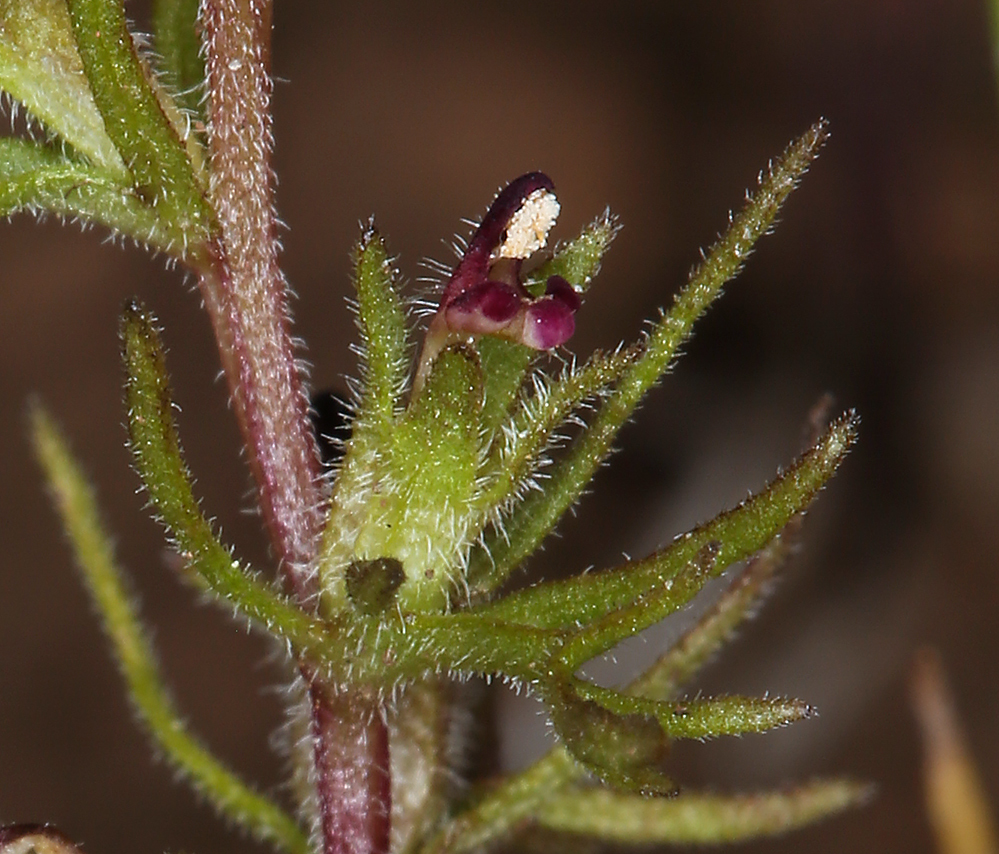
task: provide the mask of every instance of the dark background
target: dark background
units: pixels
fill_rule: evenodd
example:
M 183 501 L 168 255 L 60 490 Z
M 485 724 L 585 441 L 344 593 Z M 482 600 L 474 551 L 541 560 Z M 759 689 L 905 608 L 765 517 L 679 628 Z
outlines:
M 287 225 L 284 260 L 316 385 L 336 384 L 352 369 L 348 255 L 359 221 L 373 212 L 412 281 L 424 256 L 452 260 L 442 242 L 483 210 L 498 186 L 526 170 L 542 168 L 554 177 L 564 210 L 556 236 L 567 237 L 609 205 L 625 225 L 579 318 L 577 353 L 632 337 L 677 288 L 766 162 L 820 115 L 831 120 L 832 141 L 740 278 L 701 325 L 681 364 L 622 436 L 623 451 L 536 567 L 579 569 L 648 550 L 759 487 L 797 451 L 805 412 L 827 390 L 863 414 L 862 441 L 810 516 L 803 549 L 765 610 L 698 684 L 707 691 L 794 693 L 816 703 L 822 716 L 779 733 L 678 749 L 673 771 L 689 785 L 739 790 L 842 772 L 880 783 L 880 795 L 870 806 L 754 850 L 931 851 L 919 786 L 919 745 L 905 687 L 914 649 L 926 641 L 940 645 L 992 802 L 999 803 L 997 511 L 999 507 L 999 192 L 999 115 L 984 3 L 948 0 L 718 3 L 617 2 L 354 4 L 298 1 L 277 4 L 275 41 L 278 203 Z M 25 400 L 36 393 L 55 411 L 96 482 L 123 561 L 133 575 L 180 706 L 211 745 L 246 775 L 277 788 L 281 764 L 267 748 L 267 734 L 280 720 L 281 669 L 269 662 L 266 644 L 193 601 L 164 565 L 161 535 L 145 513 L 123 447 L 115 318 L 125 297 L 140 295 L 164 322 L 189 460 L 205 502 L 242 553 L 266 562 L 208 325 L 191 284 L 132 246 L 109 246 L 102 233 L 19 217 L 0 229 L 0 454 L 0 536 L 0 821 L 52 821 L 95 854 L 249 850 L 155 760 L 130 718 L 121 686 L 23 438 Z M 538 725 L 532 711 L 504 699 L 510 758 Z M 665 641 L 661 636 L 638 651 L 648 657 Z M 129 7 L 142 26 L 144 7 Z

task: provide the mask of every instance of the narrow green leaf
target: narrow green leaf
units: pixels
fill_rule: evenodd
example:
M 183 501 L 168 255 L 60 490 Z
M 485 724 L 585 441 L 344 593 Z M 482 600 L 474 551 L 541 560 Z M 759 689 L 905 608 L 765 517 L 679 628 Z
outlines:
M 338 683 L 352 682 L 385 689 L 401 681 L 439 672 L 462 674 L 502 674 L 529 682 L 538 681 L 561 644 L 562 635 L 484 619 L 473 614 L 397 614 L 392 608 L 386 616 L 366 616 L 351 610 L 321 621 L 297 609 L 249 570 L 240 565 L 214 535 L 193 494 L 190 475 L 183 460 L 174 422 L 164 351 L 153 319 L 139 304 L 129 304 L 122 318 L 123 356 L 127 373 L 126 394 L 130 442 L 137 468 L 152 502 L 178 549 L 207 588 L 236 606 L 243 614 L 289 642 L 293 649 L 314 659 Z
M 105 225 L 114 231 L 157 249 L 168 251 L 182 241 L 183 235 L 162 222 L 154 211 L 128 186 L 123 186 L 117 175 L 104 171 L 93 165 L 71 158 L 41 143 L 9 137 L 0 139 L 0 216 L 9 216 L 20 211 L 35 212 L 47 211 L 62 216 L 76 217 Z
M 736 507 L 676 539 L 669 546 L 642 561 L 611 571 L 599 572 L 537 586 L 513 595 L 490 606 L 488 612 L 498 618 L 541 625 L 566 625 L 572 621 L 587 621 L 606 611 L 600 603 L 617 603 L 616 607 L 673 576 L 695 559 L 702 548 L 715 541 L 719 547 L 713 572 L 719 573 L 726 567 L 753 554 L 772 540 L 794 516 L 804 511 L 817 492 L 833 474 L 856 439 L 857 417 L 850 412 L 832 423 L 817 443 L 759 493 Z
M 639 356 L 637 348 L 622 349 L 609 353 L 596 352 L 582 368 L 569 367 L 559 379 L 552 381 L 540 374 L 536 377 L 532 394 L 524 398 L 511 419 L 494 438 L 489 456 L 484 465 L 482 476 L 487 483 L 476 499 L 475 505 L 484 522 L 492 509 L 512 502 L 518 493 L 527 490 L 529 480 L 541 465 L 545 451 L 554 443 L 553 435 L 586 401 L 596 399 L 607 391 Z
M 794 535 L 786 528 L 750 561 L 736 576 L 717 602 L 662 656 L 644 673 L 627 686 L 626 693 L 634 696 L 663 701 L 671 699 L 732 636 L 737 628 L 750 614 L 776 572 L 785 560 L 790 550 L 788 540 Z M 794 525 L 799 516 L 789 524 Z
M 213 226 L 214 219 L 184 142 L 167 116 L 168 106 L 157 94 L 138 55 L 127 27 L 122 0 L 67 0 L 74 35 L 95 102 L 103 118 L 105 128 L 132 174 L 138 194 L 157 211 L 161 219 L 184 235 L 185 243 L 173 251 L 182 256 L 203 246 Z
M 548 800 L 534 813 L 534 822 L 539 826 L 565 833 L 596 838 L 613 845 L 710 844 L 742 841 L 781 834 L 825 818 L 849 808 L 860 806 L 871 798 L 871 786 L 847 780 L 834 779 L 814 781 L 788 790 L 731 796 L 686 792 L 673 799 L 651 799 L 600 788 L 571 788 Z
M 406 320 L 396 284 L 396 272 L 389 257 L 384 240 L 373 224 L 369 222 L 354 253 L 355 285 L 357 292 L 358 324 L 361 336 L 364 392 L 353 428 L 356 433 L 370 429 L 385 443 L 390 437 L 405 388 L 410 360 L 406 330 Z
M 612 714 L 622 717 L 635 715 L 644 716 L 657 721 L 665 734 L 673 738 L 698 739 L 749 733 L 762 733 L 812 716 L 814 710 L 807 703 L 791 698 L 763 698 L 732 696 L 681 700 L 672 702 L 659 702 L 636 697 L 614 689 L 606 688 L 581 680 L 574 680 L 573 687 L 581 698 L 596 703 Z
M 657 383 L 670 364 L 679 346 L 688 338 L 695 322 L 720 293 L 723 285 L 737 274 L 756 241 L 770 228 L 780 208 L 819 151 L 827 135 L 825 122 L 818 122 L 772 165 L 754 194 L 675 299 L 674 305 L 653 328 L 645 342 L 645 354 L 625 375 L 566 456 L 555 467 L 543 493 L 534 494 L 522 503 L 506 524 L 503 532 L 490 537 L 476 565 L 484 567 L 484 589 L 496 589 L 527 556 L 532 554 L 568 508 L 577 500 L 609 452 L 615 437 L 649 389 Z
M 65 0 L 0 0 L 0 88 L 22 103 L 31 115 L 119 183 L 130 181 L 129 172 L 105 128 L 102 116 L 95 103 L 75 41 Z
M 596 656 L 608 651 L 625 639 L 635 635 L 682 608 L 700 591 L 711 576 L 719 548 L 717 543 L 710 542 L 685 567 L 650 590 L 641 592 L 631 603 L 607 613 L 574 633 L 563 649 L 561 659 L 571 669 L 575 670 Z
M 561 276 L 581 292 L 587 290 L 598 273 L 604 256 L 620 229 L 616 218 L 607 210 L 589 225 L 574 239 L 556 248 L 552 258 L 527 277 L 526 287 L 538 294 L 543 293 L 548 278 L 554 275 Z
M 114 557 L 111 542 L 100 521 L 93 492 L 53 421 L 39 405 L 30 412 L 33 444 L 89 590 L 95 602 L 138 713 L 163 752 L 188 781 L 223 814 L 261 838 L 292 854 L 310 854 L 309 841 L 296 822 L 274 803 L 248 786 L 206 749 L 189 731 L 163 684 L 150 641 L 143 628 Z
M 189 113 L 205 121 L 201 102 L 205 74 L 198 31 L 198 16 L 199 0 L 156 0 L 153 9 L 153 28 L 156 51 L 160 59 L 159 68 L 163 81 L 172 91 L 177 102 Z
M 594 642 L 593 638 L 619 621 L 642 620 L 642 610 L 653 607 L 663 616 L 681 607 L 703 586 L 714 563 L 715 548 L 709 540 L 702 548 L 710 546 L 710 553 L 695 553 L 692 559 L 682 563 L 676 561 L 668 549 L 640 561 L 629 562 L 616 568 L 538 584 L 507 596 L 495 602 L 475 608 L 474 613 L 509 622 L 544 628 L 575 628 L 592 625 L 597 635 L 575 632 L 581 653 Z M 662 616 L 651 618 L 654 623 Z
M 288 641 L 293 649 L 312 658 L 334 682 L 367 686 L 386 691 L 400 682 L 439 673 L 503 675 L 530 683 L 543 678 L 562 642 L 562 635 L 482 618 L 470 613 L 439 614 L 389 613 L 372 616 L 350 610 L 321 621 L 297 609 L 247 568 L 240 565 L 214 535 L 193 494 L 190 475 L 183 460 L 172 413 L 172 403 L 162 343 L 153 319 L 140 305 L 129 304 L 122 318 L 123 356 L 127 373 L 126 394 L 130 442 L 137 468 L 161 520 L 202 583 L 255 622 Z M 428 401 L 437 400 L 430 380 L 426 392 Z
M 508 624 L 481 618 L 465 611 L 446 614 L 424 613 L 404 613 L 401 617 L 389 611 L 384 618 L 377 619 L 351 615 L 351 619 L 339 619 L 329 623 L 330 640 L 326 648 L 315 643 L 314 648 L 319 661 L 329 666 L 332 678 L 346 678 L 354 682 L 384 688 L 403 681 L 444 673 L 460 676 L 475 675 L 503 675 L 520 683 L 535 684 L 549 677 L 562 641 L 561 633 Z
M 236 606 L 250 619 L 293 642 L 296 649 L 313 651 L 325 643 L 326 627 L 292 605 L 248 568 L 244 568 L 217 539 L 194 497 L 190 475 L 183 458 L 175 423 L 163 345 L 153 317 L 138 303 L 132 302 L 126 308 L 121 319 L 122 352 L 126 375 L 125 393 L 130 445 L 136 467 L 160 520 L 172 538 L 179 553 L 193 572 L 195 581 Z

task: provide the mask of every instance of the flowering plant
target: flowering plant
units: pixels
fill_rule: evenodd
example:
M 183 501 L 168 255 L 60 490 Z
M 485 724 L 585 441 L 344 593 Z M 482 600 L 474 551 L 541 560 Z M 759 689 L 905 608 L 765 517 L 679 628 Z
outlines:
M 147 307 L 129 302 L 120 320 L 129 441 L 137 473 L 191 583 L 279 642 L 296 672 L 295 737 L 290 748 L 292 811 L 260 793 L 211 755 L 183 723 L 161 681 L 150 644 L 98 516 L 94 495 L 50 416 L 37 404 L 31 413 L 35 448 L 139 715 L 162 751 L 221 813 L 286 853 L 467 852 L 502 843 L 533 826 L 619 843 L 722 841 L 783 831 L 860 801 L 867 789 L 846 780 L 817 781 L 783 792 L 728 796 L 681 791 L 666 771 L 671 741 L 765 731 L 809 716 L 808 704 L 781 697 L 681 697 L 682 687 L 747 614 L 781 561 L 801 515 L 855 442 L 856 417 L 848 413 L 817 431 L 812 446 L 757 494 L 650 555 L 612 568 L 517 589 L 515 573 L 578 499 L 644 396 L 666 372 L 696 321 L 738 270 L 826 139 L 822 121 L 787 148 L 673 301 L 638 342 L 584 360 L 543 358 L 569 341 L 584 297 L 618 228 L 605 213 L 572 240 L 549 251 L 547 237 L 560 209 L 550 177 L 534 171 L 499 192 L 447 277 L 414 361 L 410 313 L 385 241 L 371 222 L 364 228 L 353 258 L 363 374 L 325 463 L 305 387 L 293 343 L 272 207 L 269 41 L 271 8 L 267 2 L 163 0 L 155 6 L 155 57 L 127 29 L 122 0 L 39 0 L 0 6 L 0 83 L 45 134 L 0 140 L 1 212 L 46 211 L 97 222 L 165 254 L 195 275 L 212 324 L 277 565 L 273 581 L 248 565 L 221 541 L 198 504 L 176 430 L 161 332 Z M 560 745 L 529 769 L 467 790 L 455 785 L 461 762 L 450 749 L 464 716 L 458 680 L 499 677 L 530 689 L 544 701 Z M 688 604 L 709 579 L 742 560 L 747 562 L 715 605 L 640 677 L 621 689 L 603 688 L 578 675 L 583 664 Z M 71 849 L 74 844 L 50 829 L 15 824 L 0 831 L 0 852 Z

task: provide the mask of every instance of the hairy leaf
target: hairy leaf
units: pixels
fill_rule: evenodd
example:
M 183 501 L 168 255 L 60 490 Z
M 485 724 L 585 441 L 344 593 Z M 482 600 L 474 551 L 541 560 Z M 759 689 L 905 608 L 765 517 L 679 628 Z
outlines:
M 749 556 L 765 546 L 798 514 L 804 511 L 817 492 L 832 475 L 856 440 L 857 417 L 849 412 L 833 423 L 815 445 L 799 458 L 763 490 L 740 505 L 676 539 L 664 549 L 641 561 L 626 564 L 618 569 L 587 574 L 536 586 L 510 596 L 490 606 L 488 613 L 506 620 L 547 626 L 586 622 L 607 611 L 609 606 L 619 607 L 678 573 L 695 559 L 701 549 L 713 542 L 719 544 L 713 570 L 716 574 L 733 563 Z
M 360 403 L 354 427 L 355 433 L 371 429 L 382 442 L 389 440 L 405 388 L 410 360 L 406 331 L 406 320 L 396 282 L 397 274 L 388 255 L 384 239 L 370 222 L 354 252 L 355 284 L 357 295 L 357 318 L 362 341 L 364 394 Z
M 183 242 L 183 234 L 160 220 L 156 212 L 128 186 L 122 185 L 117 176 L 77 159 L 71 158 L 40 143 L 10 137 L 0 139 L 0 216 L 8 216 L 20 211 L 52 213 L 104 224 L 112 230 L 149 246 L 166 251 Z
M 198 16 L 199 0 L 156 0 L 153 9 L 153 26 L 156 51 L 160 60 L 158 67 L 165 83 L 172 91 L 176 100 L 186 111 L 204 121 L 202 99 L 205 73 L 198 33 Z
M 739 841 L 781 834 L 866 802 L 871 796 L 871 786 L 836 779 L 811 782 L 788 790 L 728 796 L 690 792 L 673 799 L 648 799 L 621 792 L 594 788 L 572 788 L 549 800 L 534 815 L 534 822 L 540 826 L 566 833 L 590 836 L 615 845 L 714 844 Z
M 32 116 L 86 157 L 96 166 L 120 183 L 129 181 L 129 172 L 105 128 L 101 113 L 95 103 L 76 44 L 65 0 L 0 0 L 0 88 L 22 103 Z
M 187 148 L 176 127 L 167 116 L 164 93 L 156 91 L 136 50 L 126 24 L 124 9 L 120 0 L 67 0 L 74 35 L 95 102 L 103 118 L 105 128 L 132 174 L 136 191 L 149 204 L 155 207 L 161 218 L 184 234 L 184 242 L 171 250 L 184 257 L 204 246 L 215 220 Z

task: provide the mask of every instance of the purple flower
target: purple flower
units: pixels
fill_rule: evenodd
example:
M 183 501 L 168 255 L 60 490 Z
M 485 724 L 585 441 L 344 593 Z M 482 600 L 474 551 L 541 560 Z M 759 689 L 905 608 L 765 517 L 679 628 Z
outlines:
M 445 287 L 438 312 L 431 325 L 429 337 L 439 337 L 446 332 L 473 335 L 490 334 L 540 350 L 556 347 L 566 342 L 574 332 L 574 314 L 580 305 L 580 297 L 564 278 L 553 276 L 548 279 L 544 295 L 533 297 L 520 281 L 523 262 L 546 245 L 548 233 L 560 210 L 551 179 L 543 173 L 535 172 L 522 175 L 501 191 L 487 212 Z

